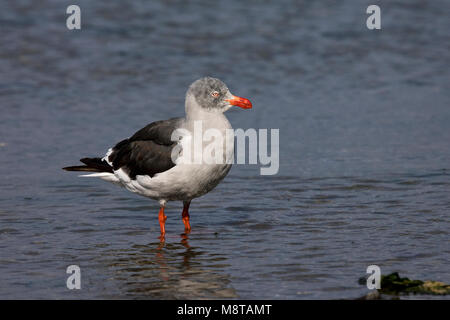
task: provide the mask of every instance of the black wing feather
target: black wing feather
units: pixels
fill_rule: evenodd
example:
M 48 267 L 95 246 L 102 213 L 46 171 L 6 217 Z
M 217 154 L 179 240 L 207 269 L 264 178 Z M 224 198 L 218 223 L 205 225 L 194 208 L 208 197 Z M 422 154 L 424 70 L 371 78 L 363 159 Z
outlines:
M 123 169 L 127 172 L 131 179 L 135 179 L 136 175 L 148 175 L 152 177 L 158 173 L 166 171 L 175 166 L 171 158 L 172 150 L 177 144 L 170 139 L 173 132 L 179 125 L 182 120 L 181 118 L 174 118 L 169 120 L 153 122 L 135 133 L 133 136 L 118 143 L 114 148 L 108 159 L 112 164 L 114 170 Z
M 97 172 L 106 172 L 113 173 L 113 168 L 105 161 L 100 158 L 84 158 L 79 160 L 86 165 L 82 166 L 76 166 L 64 167 L 63 170 L 70 171 L 76 171 Z

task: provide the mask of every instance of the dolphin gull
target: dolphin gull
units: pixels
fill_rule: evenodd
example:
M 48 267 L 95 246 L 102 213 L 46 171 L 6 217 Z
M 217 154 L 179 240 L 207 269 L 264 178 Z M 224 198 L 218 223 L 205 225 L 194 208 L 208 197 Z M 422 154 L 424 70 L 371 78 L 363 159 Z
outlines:
M 202 196 L 212 190 L 227 174 L 231 167 L 231 161 L 226 160 L 233 157 L 234 147 L 234 136 L 223 141 L 223 161 L 213 163 L 203 160 L 199 162 L 178 161 L 174 154 L 181 158 L 184 153 L 189 154 L 186 145 L 181 142 L 186 136 L 182 136 L 179 140 L 173 139 L 173 133 L 177 130 L 182 129 L 193 133 L 199 121 L 202 135 L 209 129 L 215 130 L 225 137 L 228 130 L 233 129 L 223 113 L 233 106 L 237 106 L 246 109 L 252 108 L 251 102 L 247 99 L 232 95 L 226 85 L 218 79 L 210 77 L 204 77 L 192 83 L 186 93 L 185 106 L 186 118 L 174 118 L 167 120 L 153 122 L 138 131 L 132 136 L 117 143 L 114 147 L 109 149 L 104 157 L 84 158 L 79 160 L 85 165 L 65 167 L 64 170 L 89 172 L 86 177 L 97 177 L 124 187 L 130 191 L 160 201 L 159 219 L 161 235 L 160 239 L 164 241 L 166 216 L 164 212 L 165 205 L 169 201 L 183 201 L 182 219 L 187 234 L 191 229 L 189 218 L 189 207 L 192 199 Z M 189 145 L 190 150 L 195 157 L 198 150 Z M 205 141 L 200 142 L 204 147 Z

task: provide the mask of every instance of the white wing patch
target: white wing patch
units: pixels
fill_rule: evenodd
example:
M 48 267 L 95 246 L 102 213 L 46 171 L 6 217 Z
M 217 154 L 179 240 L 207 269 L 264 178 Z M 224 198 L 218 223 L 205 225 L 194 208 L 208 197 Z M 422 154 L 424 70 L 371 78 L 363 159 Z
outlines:
M 102 172 L 100 173 L 96 173 L 84 175 L 79 175 L 79 177 L 88 178 L 99 178 L 105 181 L 114 183 L 120 185 L 121 185 L 120 180 L 112 173 Z
M 108 159 L 113 150 L 113 148 L 109 148 L 106 154 L 102 159 L 103 160 L 107 162 L 111 167 L 112 165 L 112 161 L 111 163 Z

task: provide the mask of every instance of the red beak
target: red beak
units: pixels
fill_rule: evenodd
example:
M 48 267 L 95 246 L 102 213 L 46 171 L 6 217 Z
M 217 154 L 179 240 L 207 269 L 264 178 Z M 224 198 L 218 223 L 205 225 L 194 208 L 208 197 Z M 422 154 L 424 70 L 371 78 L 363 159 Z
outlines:
M 252 108 L 252 104 L 249 100 L 241 97 L 235 96 L 234 95 L 232 99 L 226 99 L 229 103 L 231 105 L 240 107 L 244 109 L 250 109 Z

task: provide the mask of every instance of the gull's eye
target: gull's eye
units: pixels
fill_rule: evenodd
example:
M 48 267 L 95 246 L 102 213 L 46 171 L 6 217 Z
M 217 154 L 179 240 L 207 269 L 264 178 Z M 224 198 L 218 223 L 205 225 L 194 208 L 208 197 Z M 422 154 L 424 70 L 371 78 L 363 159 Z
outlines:
M 214 91 L 210 94 L 215 98 L 219 97 L 220 94 L 218 93 L 220 92 Z

